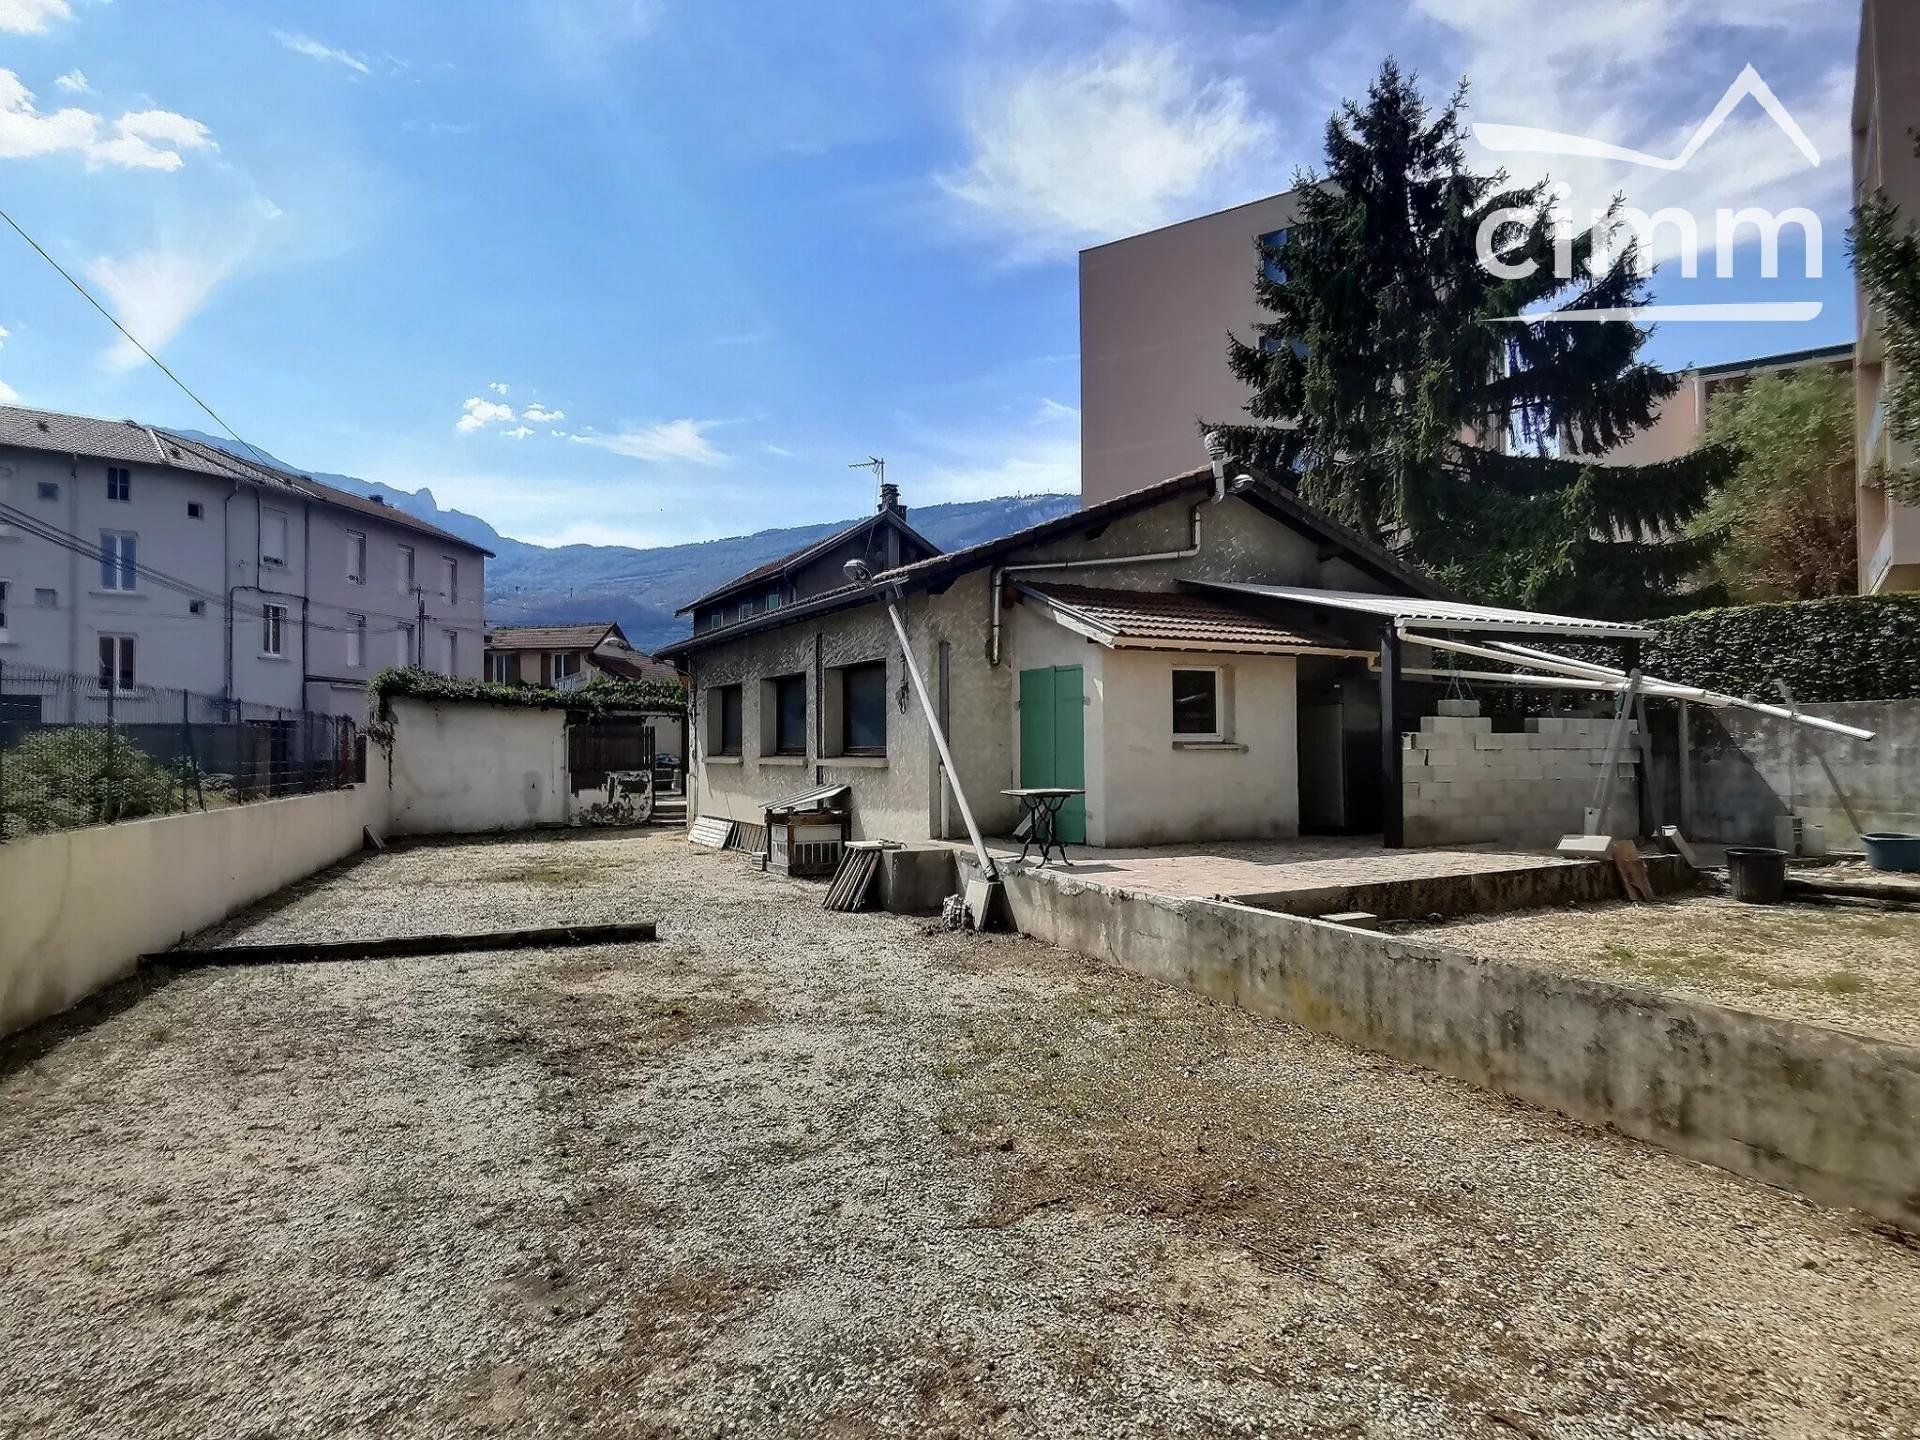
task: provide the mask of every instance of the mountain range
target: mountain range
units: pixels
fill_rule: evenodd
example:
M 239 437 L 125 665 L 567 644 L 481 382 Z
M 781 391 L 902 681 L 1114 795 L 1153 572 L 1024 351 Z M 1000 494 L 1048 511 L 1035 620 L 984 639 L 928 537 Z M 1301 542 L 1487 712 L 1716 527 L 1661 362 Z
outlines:
M 540 546 L 505 536 L 482 518 L 456 509 L 443 509 L 427 486 L 413 492 L 343 474 L 305 470 L 262 454 L 271 463 L 357 495 L 372 497 L 495 553 L 485 570 L 488 625 L 545 624 L 584 620 L 615 620 L 634 645 L 649 652 L 687 633 L 688 625 L 674 610 L 728 580 L 847 526 L 855 516 L 818 524 L 766 530 L 742 536 L 653 548 L 601 545 Z M 919 507 L 908 514 L 914 528 L 945 551 L 990 540 L 1077 509 L 1077 494 L 1041 494 Z M 185 429 L 185 435 L 245 457 L 248 453 L 229 439 Z

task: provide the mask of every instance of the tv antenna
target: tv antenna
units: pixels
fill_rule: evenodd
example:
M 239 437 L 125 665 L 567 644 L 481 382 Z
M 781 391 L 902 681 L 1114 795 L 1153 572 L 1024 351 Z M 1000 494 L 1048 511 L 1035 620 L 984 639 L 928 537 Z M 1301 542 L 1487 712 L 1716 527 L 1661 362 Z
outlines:
M 851 462 L 846 468 L 867 469 L 873 472 L 878 486 L 884 487 L 886 462 L 884 457 L 869 455 L 866 461 L 858 462 Z

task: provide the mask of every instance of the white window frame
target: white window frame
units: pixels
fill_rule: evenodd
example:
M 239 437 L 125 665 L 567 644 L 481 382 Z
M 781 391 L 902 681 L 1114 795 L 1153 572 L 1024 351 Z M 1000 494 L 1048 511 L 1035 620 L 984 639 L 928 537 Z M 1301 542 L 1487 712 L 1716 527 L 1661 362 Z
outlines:
M 490 683 L 503 684 L 515 683 L 518 679 L 517 666 L 517 652 L 507 651 L 493 651 L 486 655 L 487 679 Z
M 449 604 L 458 604 L 459 597 L 458 559 L 442 556 L 443 574 L 443 593 Z
M 367 533 L 349 530 L 346 534 L 346 578 L 350 584 L 364 585 L 366 581 Z
M 347 619 L 347 667 L 353 669 L 364 668 L 366 648 L 367 620 L 364 615 L 348 614 Z
M 109 683 L 98 686 L 104 691 L 109 690 L 116 694 L 129 694 L 138 686 L 137 671 L 137 637 L 131 634 L 101 632 L 97 640 L 112 645 L 113 659 L 108 669 Z M 123 653 L 132 655 L 133 663 L 123 667 L 122 660 Z M 130 677 L 124 685 L 120 679 L 124 670 L 130 673 Z
M 138 591 L 138 532 L 102 530 L 100 534 L 100 549 L 103 569 L 100 579 L 100 591 L 114 593 L 134 593 Z
M 397 588 L 401 594 L 411 594 L 414 585 L 416 558 L 414 547 L 402 544 L 396 547 L 397 562 L 396 566 Z
M 549 667 L 549 684 L 556 683 L 563 679 L 568 679 L 580 673 L 582 667 L 579 652 L 567 651 L 550 652 Z
M 259 543 L 261 564 L 284 567 L 288 561 L 285 552 L 290 548 L 290 518 L 287 511 L 266 509 L 261 512 Z M 279 534 L 279 554 L 270 553 L 268 537 L 271 530 L 277 527 Z
M 281 604 L 267 603 L 262 606 L 261 658 L 285 659 L 285 632 L 288 607 Z
M 1185 732 L 1172 729 L 1172 738 L 1175 744 L 1197 744 L 1224 743 L 1227 735 L 1226 692 L 1225 666 L 1178 664 L 1171 667 L 1169 673 L 1169 719 L 1170 727 L 1177 722 L 1174 713 L 1174 676 L 1182 672 L 1203 673 L 1212 675 L 1215 718 L 1215 729 L 1210 732 Z

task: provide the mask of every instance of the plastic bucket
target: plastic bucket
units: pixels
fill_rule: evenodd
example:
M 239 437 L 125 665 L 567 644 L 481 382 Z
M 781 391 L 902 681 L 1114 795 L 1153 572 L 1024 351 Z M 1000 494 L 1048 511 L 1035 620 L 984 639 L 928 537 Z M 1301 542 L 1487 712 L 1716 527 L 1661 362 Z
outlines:
M 1875 870 L 1886 872 L 1920 872 L 1920 834 L 1901 832 L 1874 832 L 1862 834 L 1861 838 L 1870 864 Z
M 1738 901 L 1754 904 L 1778 904 L 1784 896 L 1787 868 L 1787 853 L 1781 849 L 1765 847 L 1730 847 L 1726 853 L 1732 896 Z

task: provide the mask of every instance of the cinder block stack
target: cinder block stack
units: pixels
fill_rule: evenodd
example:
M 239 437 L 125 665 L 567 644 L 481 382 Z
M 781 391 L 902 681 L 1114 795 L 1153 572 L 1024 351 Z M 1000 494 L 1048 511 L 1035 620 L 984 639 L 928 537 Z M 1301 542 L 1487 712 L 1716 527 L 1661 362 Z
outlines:
M 1480 715 L 1477 701 L 1443 700 L 1436 715 L 1422 718 L 1419 732 L 1403 736 L 1403 790 L 1406 844 L 1421 845 L 1497 842 L 1528 848 L 1550 847 L 1562 834 L 1578 832 L 1601 770 L 1613 721 L 1607 717 L 1544 717 L 1528 719 L 1522 732 L 1494 732 L 1492 720 Z M 1614 778 L 1614 814 L 1628 827 L 1638 821 L 1634 766 L 1638 762 L 1637 731 L 1632 726 Z

